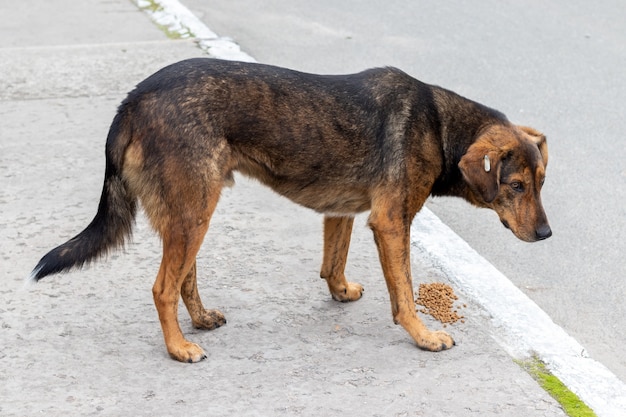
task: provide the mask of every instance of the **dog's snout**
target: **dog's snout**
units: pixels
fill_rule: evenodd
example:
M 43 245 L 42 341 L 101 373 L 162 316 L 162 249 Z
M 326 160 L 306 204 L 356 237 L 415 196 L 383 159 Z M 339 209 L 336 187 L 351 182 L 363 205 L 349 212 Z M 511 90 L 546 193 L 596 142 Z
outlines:
M 552 235 L 552 231 L 549 225 L 547 224 L 546 224 L 536 229 L 536 232 L 535 230 L 537 240 L 543 240 L 548 238 Z

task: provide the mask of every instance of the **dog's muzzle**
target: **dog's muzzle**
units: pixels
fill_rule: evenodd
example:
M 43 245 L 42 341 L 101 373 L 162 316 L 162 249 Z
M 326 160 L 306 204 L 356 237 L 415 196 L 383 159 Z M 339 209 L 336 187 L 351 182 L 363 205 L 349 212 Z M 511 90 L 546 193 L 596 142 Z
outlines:
M 535 233 L 537 240 L 544 240 L 552 236 L 552 232 L 550 226 L 546 224 L 536 229 Z
M 546 224 L 539 227 L 535 230 L 535 237 L 534 241 L 537 241 L 544 240 L 552 236 L 552 231 L 549 225 L 547 224 Z M 501 220 L 502 225 L 506 228 L 510 230 L 511 230 L 509 223 L 505 220 Z M 533 241 L 532 239 L 529 241 Z

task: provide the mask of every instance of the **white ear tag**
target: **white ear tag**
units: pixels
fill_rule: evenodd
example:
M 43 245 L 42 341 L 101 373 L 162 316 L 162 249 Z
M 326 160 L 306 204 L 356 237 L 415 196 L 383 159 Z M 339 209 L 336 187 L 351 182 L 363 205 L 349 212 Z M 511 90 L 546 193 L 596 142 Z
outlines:
M 484 158 L 484 168 L 486 172 L 490 172 L 491 168 L 491 166 L 490 159 L 488 155 L 485 155 Z

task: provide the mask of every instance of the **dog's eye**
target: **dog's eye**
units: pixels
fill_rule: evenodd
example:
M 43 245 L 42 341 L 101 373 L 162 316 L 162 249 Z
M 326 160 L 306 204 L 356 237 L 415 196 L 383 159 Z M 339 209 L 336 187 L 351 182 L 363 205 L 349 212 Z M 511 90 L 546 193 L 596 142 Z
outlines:
M 524 188 L 523 184 L 522 183 L 518 181 L 513 181 L 515 182 L 510 183 L 510 186 L 514 191 L 519 192 L 523 192 Z

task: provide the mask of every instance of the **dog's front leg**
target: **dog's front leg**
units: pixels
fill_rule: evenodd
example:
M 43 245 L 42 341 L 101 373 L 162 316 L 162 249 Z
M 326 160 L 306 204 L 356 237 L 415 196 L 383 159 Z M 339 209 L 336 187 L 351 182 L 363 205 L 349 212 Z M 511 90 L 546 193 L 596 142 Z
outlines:
M 326 280 L 333 299 L 344 302 L 357 300 L 361 298 L 363 291 L 363 287 L 357 283 L 348 282 L 345 277 L 344 273 L 348 252 L 353 222 L 354 218 L 350 216 L 344 217 L 325 216 L 324 221 L 324 248 L 323 261 L 320 276 Z
M 431 351 L 439 351 L 451 348 L 455 344 L 451 336 L 442 331 L 430 331 L 417 316 L 414 298 L 410 266 L 410 219 L 398 209 L 391 207 L 379 207 L 370 214 L 369 224 L 373 232 L 390 297 L 394 322 L 401 325 L 414 339 L 419 348 Z

